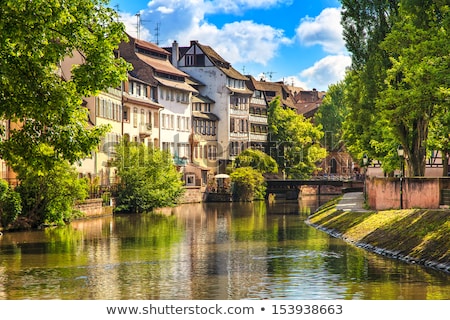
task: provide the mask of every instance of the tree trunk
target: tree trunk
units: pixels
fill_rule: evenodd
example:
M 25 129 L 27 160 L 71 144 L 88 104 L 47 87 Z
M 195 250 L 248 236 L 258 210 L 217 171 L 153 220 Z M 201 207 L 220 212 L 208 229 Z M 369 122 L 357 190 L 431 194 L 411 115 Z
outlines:
M 442 175 L 445 177 L 449 176 L 448 175 L 448 165 L 449 155 L 448 151 L 441 151 L 442 157 L 442 162 L 443 170 Z
M 425 176 L 426 158 L 426 145 L 428 137 L 428 120 L 421 118 L 416 120 L 414 125 L 410 134 L 410 144 L 405 147 L 404 145 L 405 152 L 407 169 L 406 176 Z M 404 141 L 408 141 L 408 138 L 404 137 Z M 403 131 L 408 133 L 408 130 Z

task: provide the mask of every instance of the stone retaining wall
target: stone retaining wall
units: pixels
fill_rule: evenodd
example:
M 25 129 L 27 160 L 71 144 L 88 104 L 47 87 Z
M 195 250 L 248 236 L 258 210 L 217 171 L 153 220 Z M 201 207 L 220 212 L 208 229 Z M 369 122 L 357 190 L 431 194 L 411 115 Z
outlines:
M 105 206 L 103 206 L 103 201 L 100 197 L 99 199 L 88 199 L 78 203 L 74 206 L 74 209 L 80 211 L 84 213 L 86 218 L 102 216 L 107 215 L 111 215 L 113 212 L 114 205 L 114 201 L 111 202 L 111 205 Z
M 402 206 L 404 209 L 411 208 L 437 209 L 442 205 L 441 196 L 442 190 L 450 188 L 450 178 L 406 177 L 401 182 L 399 178 L 369 177 L 366 181 L 366 186 L 367 202 L 371 209 L 378 210 L 396 209 L 400 208 L 400 200 L 402 197 Z

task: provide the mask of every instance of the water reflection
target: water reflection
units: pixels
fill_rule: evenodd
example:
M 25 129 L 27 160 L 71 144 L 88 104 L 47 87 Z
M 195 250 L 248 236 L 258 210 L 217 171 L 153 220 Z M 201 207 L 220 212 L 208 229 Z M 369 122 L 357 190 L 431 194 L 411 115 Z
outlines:
M 309 198 L 299 202 L 253 203 L 217 203 L 184 205 L 176 208 L 161 210 L 158 214 L 124 215 L 75 222 L 66 227 L 31 232 L 7 233 L 0 239 L 0 299 L 448 299 L 450 295 L 450 281 L 447 275 L 379 257 L 350 246 L 306 225 L 303 220 L 326 199 Z

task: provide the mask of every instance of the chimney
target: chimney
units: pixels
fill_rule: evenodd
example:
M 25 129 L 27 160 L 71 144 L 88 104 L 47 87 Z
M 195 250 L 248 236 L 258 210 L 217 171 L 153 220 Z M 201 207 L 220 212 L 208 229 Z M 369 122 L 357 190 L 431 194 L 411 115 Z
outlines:
M 198 43 L 198 40 L 191 40 L 190 42 L 190 46 L 192 46 Z
M 176 40 L 174 40 L 172 46 L 172 65 L 175 65 L 173 66 L 178 67 L 179 53 L 179 48 L 178 44 Z

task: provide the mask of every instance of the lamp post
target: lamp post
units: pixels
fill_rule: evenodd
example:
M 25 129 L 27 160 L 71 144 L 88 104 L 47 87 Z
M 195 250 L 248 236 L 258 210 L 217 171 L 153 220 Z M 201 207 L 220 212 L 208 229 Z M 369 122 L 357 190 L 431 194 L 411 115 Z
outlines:
M 401 166 L 400 181 L 400 209 L 403 209 L 403 186 L 404 168 L 404 150 L 402 146 L 400 144 L 397 149 L 397 152 L 399 157 L 401 161 L 400 166 Z

